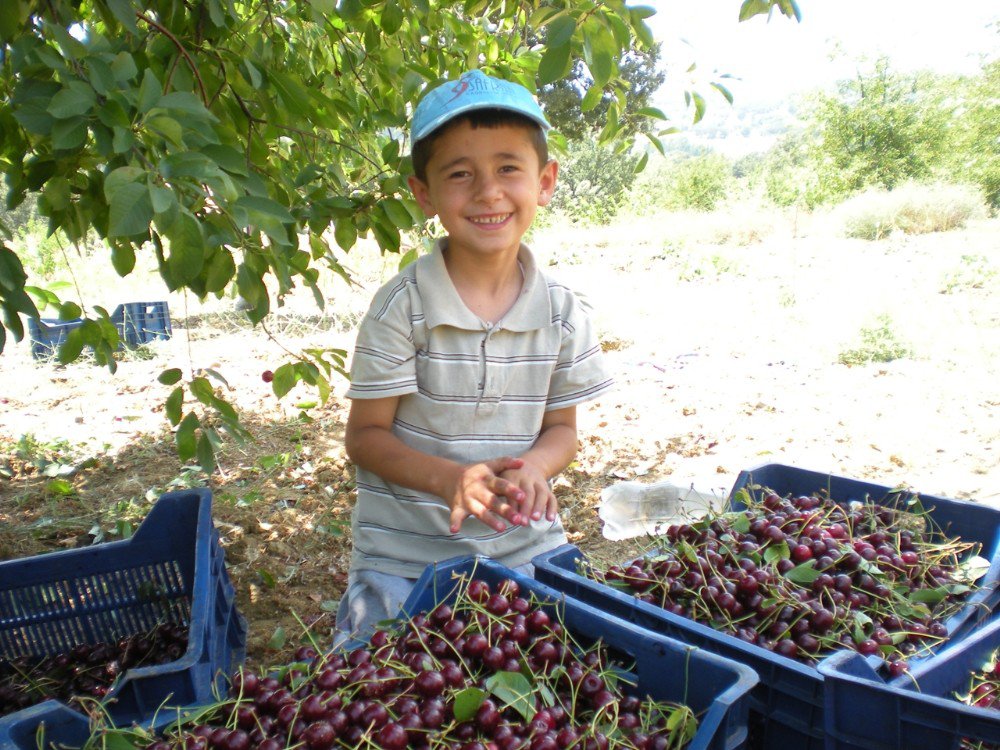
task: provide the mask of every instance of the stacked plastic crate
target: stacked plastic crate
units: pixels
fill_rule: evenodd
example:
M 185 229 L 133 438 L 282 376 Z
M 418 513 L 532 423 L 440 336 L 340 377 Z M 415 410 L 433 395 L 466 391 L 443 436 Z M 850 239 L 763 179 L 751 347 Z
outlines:
M 80 645 L 112 642 L 120 638 L 148 632 L 167 621 L 187 628 L 186 650 L 176 661 L 126 670 L 102 701 L 109 718 L 116 726 L 149 725 L 177 718 L 177 710 L 211 703 L 245 656 L 246 624 L 236 608 L 234 594 L 211 513 L 212 494 L 207 488 L 163 494 L 131 539 L 0 563 L 0 658 L 7 660 L 63 654 Z M 43 731 L 48 741 L 79 747 L 90 734 L 88 716 L 63 703 L 51 699 L 0 718 L 0 748 L 35 748 L 36 735 Z

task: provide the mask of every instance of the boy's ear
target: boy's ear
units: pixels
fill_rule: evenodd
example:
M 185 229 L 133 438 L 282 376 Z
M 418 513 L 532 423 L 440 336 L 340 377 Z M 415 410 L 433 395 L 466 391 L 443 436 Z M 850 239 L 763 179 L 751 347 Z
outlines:
M 541 170 L 540 177 L 538 200 L 538 205 L 543 206 L 547 205 L 553 197 L 556 185 L 558 172 L 558 163 L 554 160 L 549 160 Z
M 437 213 L 430 198 L 429 189 L 425 183 L 414 175 L 410 175 L 407 180 L 411 191 L 415 199 L 427 218 L 432 218 Z

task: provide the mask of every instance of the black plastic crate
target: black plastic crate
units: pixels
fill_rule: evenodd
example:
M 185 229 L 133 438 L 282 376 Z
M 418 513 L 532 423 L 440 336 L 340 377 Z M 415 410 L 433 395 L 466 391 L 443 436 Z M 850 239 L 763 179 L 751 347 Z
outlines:
M 126 670 L 103 702 L 109 718 L 117 727 L 135 724 L 155 726 L 177 718 L 177 710 L 213 703 L 232 672 L 244 661 L 247 625 L 235 607 L 235 593 L 226 571 L 223 551 L 211 517 L 212 494 L 207 488 L 168 493 L 162 496 L 130 539 L 0 563 L 0 659 L 60 654 L 81 643 L 100 643 L 148 631 L 161 622 L 174 622 L 187 626 L 187 650 L 178 660 L 164 664 Z M 42 722 L 66 744 L 87 734 L 87 717 L 60 702 L 48 701 L 0 719 L 0 747 L 33 747 L 35 732 Z M 15 738 L 31 737 L 32 745 L 21 745 Z

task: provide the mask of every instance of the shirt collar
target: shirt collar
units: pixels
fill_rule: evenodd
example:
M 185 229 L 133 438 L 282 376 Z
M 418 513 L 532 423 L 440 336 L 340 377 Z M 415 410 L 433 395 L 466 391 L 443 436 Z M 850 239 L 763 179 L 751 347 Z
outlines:
M 482 330 L 483 324 L 466 306 L 457 291 L 447 271 L 442 253 L 447 240 L 443 238 L 436 241 L 433 251 L 416 264 L 415 273 L 417 285 L 421 292 L 426 323 L 429 329 L 441 325 L 449 325 L 469 330 Z M 522 243 L 518 252 L 518 259 L 524 268 L 524 279 L 520 295 L 506 315 L 495 327 L 515 331 L 528 331 L 551 326 L 552 314 L 547 282 L 537 268 L 533 255 L 528 247 Z

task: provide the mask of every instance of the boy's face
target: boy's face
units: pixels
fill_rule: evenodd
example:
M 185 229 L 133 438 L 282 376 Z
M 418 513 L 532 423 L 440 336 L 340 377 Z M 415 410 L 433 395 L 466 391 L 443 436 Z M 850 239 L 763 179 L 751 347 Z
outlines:
M 557 177 L 557 163 L 551 160 L 541 168 L 528 128 L 517 125 L 473 128 L 466 120 L 452 126 L 435 141 L 426 171 L 426 182 L 411 176 L 409 184 L 417 201 L 427 216 L 437 215 L 448 234 L 450 252 L 498 253 L 511 252 L 515 256 L 523 236 L 531 224 L 538 206 L 544 206 L 551 200 Z

